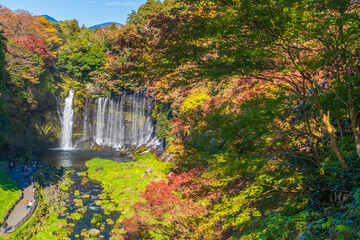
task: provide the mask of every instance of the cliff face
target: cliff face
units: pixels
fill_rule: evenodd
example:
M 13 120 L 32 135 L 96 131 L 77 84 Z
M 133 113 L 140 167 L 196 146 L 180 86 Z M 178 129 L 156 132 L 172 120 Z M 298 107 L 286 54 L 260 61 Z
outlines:
M 2 157 L 9 156 L 15 158 L 26 158 L 30 153 L 32 148 L 36 148 L 54 145 L 59 137 L 60 123 L 56 113 L 56 102 L 51 92 L 47 91 L 42 92 L 35 88 L 29 88 L 24 92 L 23 97 L 19 94 L 8 91 L 2 91 L 2 100 L 0 104 L 0 151 Z

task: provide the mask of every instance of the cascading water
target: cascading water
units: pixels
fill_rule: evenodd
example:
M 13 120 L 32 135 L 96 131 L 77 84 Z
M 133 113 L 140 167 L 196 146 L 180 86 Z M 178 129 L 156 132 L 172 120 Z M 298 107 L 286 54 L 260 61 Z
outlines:
M 96 99 L 88 99 L 85 104 L 83 120 L 83 138 L 81 142 L 89 141 L 99 145 L 114 148 L 120 150 L 132 146 L 138 146 L 145 145 L 151 147 L 160 145 L 160 142 L 156 139 L 153 121 L 151 117 L 152 107 L 151 99 L 147 98 L 144 92 L 137 92 L 134 94 L 124 94 L 120 96 L 106 97 L 100 97 Z
M 69 93 L 68 97 L 65 99 L 65 103 L 62 120 L 62 131 L 61 136 L 60 147 L 65 150 L 73 149 L 72 148 L 72 139 L 73 129 L 74 119 L 73 102 L 74 90 L 70 90 Z

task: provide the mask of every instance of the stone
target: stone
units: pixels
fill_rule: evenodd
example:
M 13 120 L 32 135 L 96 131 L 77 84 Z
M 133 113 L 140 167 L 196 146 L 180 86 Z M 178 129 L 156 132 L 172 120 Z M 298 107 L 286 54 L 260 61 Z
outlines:
M 148 167 L 147 169 L 146 167 L 145 173 L 150 173 L 154 170 L 152 168 Z
M 103 170 L 103 167 L 98 167 L 100 168 L 96 168 L 96 172 L 101 171 L 99 170 Z
M 98 236 L 100 235 L 100 230 L 96 229 L 90 229 L 89 232 L 90 236 L 95 236 L 93 237 Z

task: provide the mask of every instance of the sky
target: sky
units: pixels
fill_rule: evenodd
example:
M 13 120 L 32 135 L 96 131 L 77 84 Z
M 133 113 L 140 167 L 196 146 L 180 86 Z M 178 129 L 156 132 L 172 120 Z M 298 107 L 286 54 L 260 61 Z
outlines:
M 28 11 L 34 15 L 48 15 L 59 21 L 62 20 L 78 19 L 80 27 L 84 25 L 88 27 L 106 22 L 116 22 L 125 24 L 127 19 L 128 14 L 130 14 L 132 10 L 137 10 L 140 6 L 146 2 L 146 0 L 1 0 L 0 4 L 12 10 L 16 10 L 20 9 Z

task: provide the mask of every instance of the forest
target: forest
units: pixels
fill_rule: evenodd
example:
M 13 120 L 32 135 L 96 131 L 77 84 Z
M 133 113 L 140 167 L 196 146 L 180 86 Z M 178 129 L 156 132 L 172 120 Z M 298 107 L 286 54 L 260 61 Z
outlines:
M 157 138 L 164 140 L 165 149 L 157 161 L 173 163 L 167 178 L 148 183 L 124 216 L 113 235 L 113 239 L 360 239 L 360 2 L 356 0 L 149 0 L 129 16 L 126 25 L 101 27 L 94 30 L 79 26 L 77 19 L 54 23 L 23 10 L 12 11 L 0 4 L 0 158 L 25 159 L 37 145 L 50 146 L 60 137 L 59 121 L 56 115 L 56 97 L 65 98 L 70 88 L 76 91 L 74 111 L 83 110 L 85 97 L 118 95 L 127 90 L 146 90 L 147 95 L 152 97 L 155 106 L 152 116 L 156 123 Z

